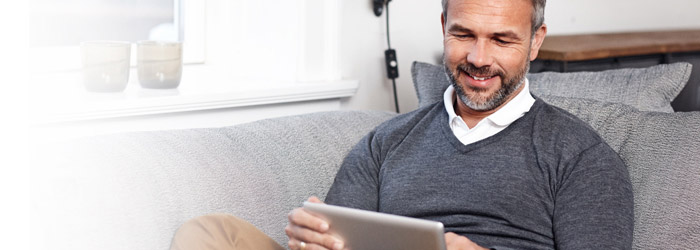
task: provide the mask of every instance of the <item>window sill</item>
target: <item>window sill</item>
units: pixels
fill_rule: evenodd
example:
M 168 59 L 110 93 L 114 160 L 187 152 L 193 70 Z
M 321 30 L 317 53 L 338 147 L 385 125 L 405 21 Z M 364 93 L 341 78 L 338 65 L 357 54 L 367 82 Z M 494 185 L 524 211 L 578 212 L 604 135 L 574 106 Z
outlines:
M 236 79 L 228 76 L 220 70 L 214 70 L 210 67 L 202 65 L 190 65 L 185 66 L 180 86 L 176 89 L 160 90 L 140 88 L 135 70 L 130 71 L 130 81 L 125 91 L 116 93 L 89 93 L 82 88 L 80 72 L 74 72 L 34 76 L 32 80 L 30 111 L 31 122 L 38 125 L 137 116 L 241 107 L 349 97 L 355 94 L 359 84 L 357 80 L 320 81 L 316 82 L 289 82 Z

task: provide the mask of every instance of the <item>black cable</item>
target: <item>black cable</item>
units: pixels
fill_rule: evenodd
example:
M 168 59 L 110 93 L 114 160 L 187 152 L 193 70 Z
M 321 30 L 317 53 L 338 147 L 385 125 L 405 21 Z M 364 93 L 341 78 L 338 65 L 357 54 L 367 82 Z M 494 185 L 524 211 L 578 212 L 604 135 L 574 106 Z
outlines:
M 386 5 L 386 28 L 388 49 L 391 49 L 390 37 L 389 26 L 389 3 L 387 0 Z
M 387 1 L 385 11 L 386 9 L 386 27 L 387 39 L 388 49 L 391 49 L 389 26 L 389 1 Z M 392 78 L 392 82 L 393 90 L 395 105 L 396 113 L 400 113 L 399 108 L 397 93 L 396 84 L 395 78 Z
M 392 79 L 393 91 L 395 103 L 396 113 L 400 113 L 398 103 L 397 93 L 396 88 L 396 84 L 395 79 Z

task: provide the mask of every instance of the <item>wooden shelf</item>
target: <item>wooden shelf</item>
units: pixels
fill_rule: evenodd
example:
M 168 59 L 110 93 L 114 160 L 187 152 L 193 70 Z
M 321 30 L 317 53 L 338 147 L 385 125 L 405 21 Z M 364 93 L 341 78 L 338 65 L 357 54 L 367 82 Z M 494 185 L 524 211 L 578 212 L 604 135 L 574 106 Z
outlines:
M 569 61 L 578 61 L 616 57 L 687 52 L 700 51 L 700 30 L 677 30 L 673 31 L 640 32 L 605 34 L 569 35 L 563 36 L 550 36 L 546 37 L 540 50 L 537 59 L 544 60 Z

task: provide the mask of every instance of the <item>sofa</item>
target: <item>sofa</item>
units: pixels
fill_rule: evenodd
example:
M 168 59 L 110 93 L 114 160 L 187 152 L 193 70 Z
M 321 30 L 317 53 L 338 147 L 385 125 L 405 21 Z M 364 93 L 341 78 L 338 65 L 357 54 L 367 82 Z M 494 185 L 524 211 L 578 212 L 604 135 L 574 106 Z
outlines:
M 287 222 L 287 213 L 312 195 L 324 198 L 338 168 L 351 147 L 373 128 L 397 115 L 391 112 L 346 110 L 276 118 L 228 127 L 126 133 L 98 136 L 54 143 L 32 143 L 32 242 L 33 249 L 168 249 L 173 234 L 185 221 L 201 215 L 216 213 L 232 214 L 250 222 L 284 246 L 287 240 L 283 229 Z M 535 96 L 576 115 L 594 128 L 621 157 L 628 167 L 634 191 L 635 211 L 634 249 L 691 249 L 700 247 L 700 112 L 673 112 L 670 103 L 688 80 L 691 66 L 685 62 L 640 69 L 623 69 L 599 72 L 529 74 L 531 91 Z M 421 107 L 439 100 L 448 84 L 441 66 L 417 62 L 412 66 L 412 75 Z

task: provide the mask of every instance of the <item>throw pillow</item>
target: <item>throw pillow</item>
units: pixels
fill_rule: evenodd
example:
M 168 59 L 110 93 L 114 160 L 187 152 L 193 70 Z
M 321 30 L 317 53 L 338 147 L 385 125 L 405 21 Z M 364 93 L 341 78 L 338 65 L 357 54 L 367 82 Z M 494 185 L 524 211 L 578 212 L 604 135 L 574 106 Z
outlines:
M 634 192 L 634 204 L 635 216 L 634 249 L 682 249 L 694 246 L 700 246 L 700 183 L 700 112 L 685 112 L 667 113 L 638 111 L 631 107 L 616 103 L 608 103 L 591 100 L 551 96 L 539 96 L 545 101 L 568 111 L 591 125 L 620 156 L 627 166 Z
M 598 72 L 580 72 L 560 73 L 554 72 L 532 73 L 528 74 L 531 92 L 535 95 L 549 95 L 567 97 L 592 99 L 607 102 L 614 102 L 626 104 L 643 111 L 673 112 L 670 102 L 678 95 L 689 79 L 692 68 L 690 63 L 674 63 L 672 64 L 662 64 L 646 68 L 630 69 L 632 68 L 610 70 Z M 412 75 L 419 102 L 420 107 L 441 100 L 444 90 L 450 85 L 442 66 L 419 62 L 414 62 L 412 66 Z

